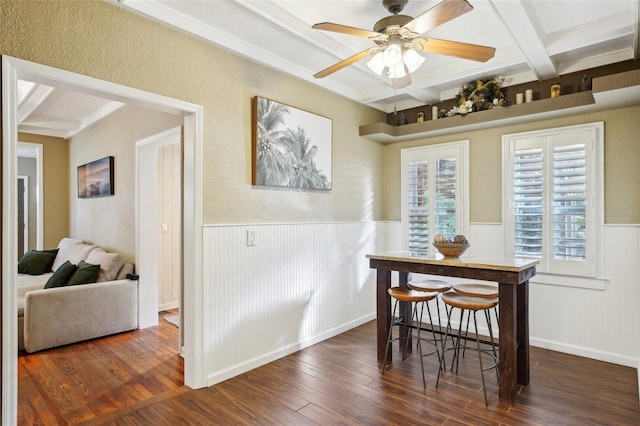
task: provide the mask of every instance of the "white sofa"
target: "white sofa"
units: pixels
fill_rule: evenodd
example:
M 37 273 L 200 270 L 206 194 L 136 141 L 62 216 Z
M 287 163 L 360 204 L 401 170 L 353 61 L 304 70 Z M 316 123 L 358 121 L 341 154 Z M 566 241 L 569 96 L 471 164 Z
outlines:
M 54 347 L 131 330 L 138 328 L 138 280 L 126 278 L 134 272 L 134 265 L 123 261 L 118 253 L 107 253 L 104 249 L 77 239 L 64 238 L 60 242 L 51 272 L 38 275 L 17 274 L 17 293 L 19 349 L 23 349 L 30 353 Z M 48 288 L 44 288 L 48 280 L 59 267 L 67 261 L 75 265 L 82 260 L 91 264 L 100 264 L 100 272 L 96 283 Z

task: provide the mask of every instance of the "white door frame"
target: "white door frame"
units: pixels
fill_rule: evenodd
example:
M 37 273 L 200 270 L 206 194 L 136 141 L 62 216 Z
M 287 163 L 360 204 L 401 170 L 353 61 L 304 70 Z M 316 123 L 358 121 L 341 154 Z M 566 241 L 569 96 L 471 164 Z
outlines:
M 158 150 L 164 146 L 174 144 L 176 140 L 182 145 L 182 127 L 178 126 L 140 140 L 136 141 L 135 175 L 136 223 L 136 264 L 140 274 L 140 289 L 142 297 L 149 302 L 140 308 L 140 328 L 156 325 L 158 320 L 158 291 L 159 255 L 158 246 L 159 223 L 157 219 L 158 191 Z M 181 263 L 184 259 L 181 249 L 180 259 Z M 152 157 L 154 161 L 141 161 Z
M 18 146 L 26 148 L 35 151 L 36 155 L 36 233 L 36 249 L 40 250 L 44 249 L 44 229 L 43 210 L 44 206 L 43 167 L 43 144 L 24 142 L 18 141 Z
M 201 106 L 109 82 L 69 72 L 8 56 L 2 56 L 2 111 L 3 161 L 2 182 L 3 186 L 2 251 L 2 424 L 15 424 L 17 420 L 17 316 L 15 278 L 17 261 L 16 222 L 17 210 L 16 197 L 18 125 L 16 120 L 17 112 L 17 80 L 22 79 L 53 86 L 72 88 L 77 91 L 142 107 L 182 115 L 184 119 L 184 263 L 183 278 L 185 283 L 184 302 L 184 356 L 185 384 L 193 388 L 206 386 L 206 373 L 204 367 L 204 344 L 203 303 L 205 299 L 202 276 L 202 148 L 203 110 Z

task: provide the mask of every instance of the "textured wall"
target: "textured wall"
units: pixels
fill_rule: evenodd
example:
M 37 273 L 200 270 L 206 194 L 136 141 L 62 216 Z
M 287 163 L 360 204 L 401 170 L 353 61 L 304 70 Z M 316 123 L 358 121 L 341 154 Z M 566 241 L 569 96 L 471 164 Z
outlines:
M 400 220 L 400 150 L 404 148 L 470 139 L 470 222 L 502 222 L 502 162 L 501 157 L 502 135 L 601 121 L 605 122 L 605 222 L 611 224 L 640 224 L 640 146 L 637 142 L 637 118 L 640 113 L 640 107 L 630 107 L 520 124 L 436 137 L 389 145 L 385 146 L 384 165 L 385 181 L 384 185 L 385 203 L 384 216 L 386 220 Z
M 81 132 L 70 140 L 70 167 L 72 171 L 69 182 L 70 200 L 70 237 L 92 242 L 108 250 L 121 253 L 127 261 L 135 262 L 135 142 L 174 127 L 181 125 L 182 117 L 132 106 L 125 106 L 93 126 Z M 114 155 L 114 196 L 81 199 L 77 197 L 77 166 L 106 157 Z
M 69 236 L 69 151 L 68 142 L 63 139 L 52 137 L 19 133 L 19 141 L 41 144 L 43 145 L 43 224 L 44 228 L 43 237 L 43 245 L 45 249 L 55 248 L 63 237 Z
M 382 147 L 358 136 L 358 125 L 384 120 L 384 114 L 249 61 L 132 13 L 106 1 L 30 1 L 0 0 L 0 53 L 107 80 L 202 105 L 204 109 L 204 136 L 203 217 L 205 223 L 218 223 L 382 219 Z M 331 118 L 333 122 L 333 190 L 329 192 L 295 191 L 251 187 L 251 134 L 250 130 L 251 98 L 254 94 L 268 97 Z

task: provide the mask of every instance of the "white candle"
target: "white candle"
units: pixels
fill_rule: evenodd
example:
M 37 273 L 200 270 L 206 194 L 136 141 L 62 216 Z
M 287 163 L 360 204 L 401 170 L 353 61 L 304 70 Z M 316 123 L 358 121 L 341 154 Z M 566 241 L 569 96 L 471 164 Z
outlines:
M 523 102 L 523 94 L 521 93 L 517 93 L 516 96 L 516 104 L 522 104 Z
M 438 117 L 438 108 L 437 106 L 433 106 L 432 109 L 432 120 L 436 120 Z
M 525 101 L 528 102 L 532 102 L 533 100 L 533 94 L 531 89 L 529 89 L 525 91 Z

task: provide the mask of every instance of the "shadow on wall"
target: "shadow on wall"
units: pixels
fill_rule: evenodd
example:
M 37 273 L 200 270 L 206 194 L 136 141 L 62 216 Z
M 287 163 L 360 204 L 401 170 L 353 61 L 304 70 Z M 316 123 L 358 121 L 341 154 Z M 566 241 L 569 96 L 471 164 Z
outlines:
M 255 312 L 249 312 L 242 318 L 229 318 L 228 325 L 224 324 L 218 325 L 226 328 L 225 333 L 218 333 L 220 337 L 212 341 L 212 348 L 210 352 L 214 357 L 210 374 L 218 374 L 221 367 L 225 370 L 242 368 L 245 364 L 254 368 L 258 366 L 253 364 L 263 359 L 271 360 L 271 355 L 285 352 L 289 353 L 302 348 L 300 339 L 304 334 L 303 330 L 307 311 L 314 293 L 310 292 L 302 302 L 298 303 L 284 304 L 270 311 Z M 223 309 L 233 315 L 234 309 L 228 306 Z M 255 297 L 259 296 L 250 294 L 245 297 Z

